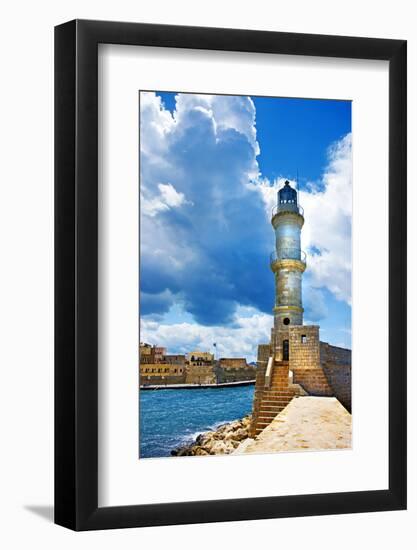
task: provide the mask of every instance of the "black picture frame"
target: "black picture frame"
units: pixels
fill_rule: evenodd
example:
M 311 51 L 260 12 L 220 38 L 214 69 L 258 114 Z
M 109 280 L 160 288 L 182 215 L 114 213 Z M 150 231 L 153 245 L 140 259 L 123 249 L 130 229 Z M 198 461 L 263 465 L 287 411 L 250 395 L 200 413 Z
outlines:
M 395 510 L 406 509 L 406 195 L 406 41 L 229 29 L 188 27 L 99 21 L 74 20 L 55 27 L 55 523 L 76 530 L 85 530 L 255 519 Z M 396 344 L 389 347 L 389 489 L 328 494 L 313 494 L 113 507 L 98 507 L 98 500 L 98 245 L 98 45 L 103 43 L 312 56 L 382 60 L 389 61 L 389 339 Z

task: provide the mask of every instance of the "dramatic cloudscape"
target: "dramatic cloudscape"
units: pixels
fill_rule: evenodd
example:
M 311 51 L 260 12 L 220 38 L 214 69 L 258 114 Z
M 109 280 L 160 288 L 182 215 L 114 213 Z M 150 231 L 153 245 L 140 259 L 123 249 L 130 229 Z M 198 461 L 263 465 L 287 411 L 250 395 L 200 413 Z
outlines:
M 302 233 L 302 246 L 307 254 L 307 269 L 303 278 L 304 323 L 318 323 L 321 327 L 321 340 L 350 348 L 351 300 L 351 102 L 336 101 L 142 92 L 140 96 L 140 292 L 141 340 L 166 346 L 171 353 L 183 353 L 195 349 L 210 350 L 216 341 L 218 356 L 245 356 L 250 360 L 255 360 L 257 344 L 269 342 L 274 300 L 274 278 L 269 266 L 269 256 L 274 247 L 274 233 L 270 223 L 271 211 L 277 200 L 277 191 L 288 178 L 299 190 L 299 200 L 305 211 L 305 223 Z

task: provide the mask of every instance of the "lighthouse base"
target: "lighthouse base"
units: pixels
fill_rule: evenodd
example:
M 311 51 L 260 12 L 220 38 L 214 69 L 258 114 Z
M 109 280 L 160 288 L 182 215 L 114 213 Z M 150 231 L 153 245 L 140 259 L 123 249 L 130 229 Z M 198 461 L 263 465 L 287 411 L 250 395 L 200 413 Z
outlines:
M 293 398 L 302 395 L 336 397 L 350 413 L 351 407 L 351 350 L 337 347 L 319 341 L 319 325 L 299 325 L 285 327 L 278 330 L 272 329 L 271 343 L 258 346 L 257 371 L 251 431 L 252 437 L 258 435 Z

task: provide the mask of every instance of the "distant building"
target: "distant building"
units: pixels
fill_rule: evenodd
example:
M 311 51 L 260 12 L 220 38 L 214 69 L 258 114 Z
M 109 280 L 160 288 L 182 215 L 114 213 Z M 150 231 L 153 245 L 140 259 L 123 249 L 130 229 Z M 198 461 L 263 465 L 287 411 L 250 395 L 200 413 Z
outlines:
M 214 361 L 214 355 L 210 352 L 196 350 L 185 354 L 166 354 L 166 348 L 141 342 L 139 363 L 140 381 L 140 386 L 155 385 L 163 385 L 188 384 L 203 385 L 230 382 L 254 380 L 256 375 L 256 368 L 252 365 L 248 365 L 245 358 L 222 358 L 218 361 Z
M 245 358 L 221 358 L 218 362 L 215 369 L 217 383 L 233 382 L 255 380 L 256 376 L 256 368 L 252 365 L 248 365 Z
M 187 353 L 186 358 L 189 365 L 201 366 L 206 365 L 213 364 L 214 359 L 214 355 L 210 352 L 196 351 Z
M 228 370 L 245 368 L 248 366 L 245 358 L 221 358 L 219 361 L 219 366 Z
M 185 355 L 177 354 L 166 354 L 164 357 L 164 362 L 168 364 L 185 366 L 186 360 Z
M 140 385 L 164 385 L 181 384 L 185 383 L 186 372 L 185 371 L 185 364 L 181 365 L 181 364 L 155 363 L 149 364 L 140 364 Z
M 146 343 L 140 343 L 139 351 L 140 357 L 140 364 L 144 364 L 157 363 L 163 362 L 163 359 L 166 353 L 166 348 L 162 347 L 152 346 Z

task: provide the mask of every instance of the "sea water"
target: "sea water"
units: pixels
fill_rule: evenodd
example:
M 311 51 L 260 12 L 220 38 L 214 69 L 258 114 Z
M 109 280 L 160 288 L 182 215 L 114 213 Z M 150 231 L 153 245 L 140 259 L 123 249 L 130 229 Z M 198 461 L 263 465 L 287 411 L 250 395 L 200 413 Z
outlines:
M 160 457 L 170 456 L 171 450 L 179 446 L 191 443 L 200 433 L 215 429 L 220 425 L 243 417 L 251 412 L 254 389 L 254 385 L 232 387 L 187 389 L 144 390 L 140 391 L 139 400 L 140 419 L 139 426 L 139 458 Z

